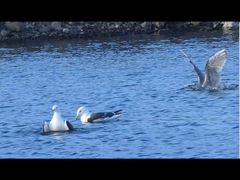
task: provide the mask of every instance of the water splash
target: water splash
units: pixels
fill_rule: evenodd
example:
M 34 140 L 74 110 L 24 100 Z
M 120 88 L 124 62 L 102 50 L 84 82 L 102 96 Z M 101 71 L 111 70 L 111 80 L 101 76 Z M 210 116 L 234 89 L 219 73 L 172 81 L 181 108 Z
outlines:
M 203 89 L 205 88 L 202 88 L 200 84 L 192 83 L 194 84 L 187 85 L 179 89 L 182 90 L 193 90 L 198 91 L 205 90 L 212 91 L 227 90 L 235 90 L 239 89 L 239 84 L 222 84 L 216 87 L 210 87 Z

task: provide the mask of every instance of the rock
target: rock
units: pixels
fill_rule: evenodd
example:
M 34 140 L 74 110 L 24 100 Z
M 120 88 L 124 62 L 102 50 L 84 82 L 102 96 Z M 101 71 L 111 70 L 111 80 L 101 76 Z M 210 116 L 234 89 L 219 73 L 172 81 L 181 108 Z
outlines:
M 160 26 L 160 28 L 166 28 L 166 22 L 158 22 Z
M 63 28 L 63 33 L 69 33 L 70 30 L 66 28 Z
M 71 29 L 70 31 L 70 35 L 71 34 L 74 36 L 78 34 L 78 30 L 76 29 Z
M 116 30 L 118 28 L 120 28 L 120 23 L 116 22 L 115 25 Z
M 83 26 L 77 26 L 77 29 L 82 32 L 83 30 Z
M 24 23 L 16 22 L 14 22 L 10 23 L 12 22 L 8 23 L 5 24 L 8 29 L 12 31 L 19 31 L 17 32 L 21 31 L 22 32 L 26 30 L 26 27 Z
M 27 26 L 26 24 L 26 29 L 33 29 L 35 27 L 33 25 L 29 24 Z
M 11 34 L 13 35 L 15 39 L 19 39 L 20 38 L 18 34 L 16 33 Z
M 142 24 L 141 22 L 141 27 L 143 28 L 147 28 L 146 27 L 147 22 L 143 22 Z
M 237 22 L 224 22 L 222 27 L 224 30 L 237 29 L 239 28 L 239 23 Z
M 47 32 L 47 33 L 51 31 L 52 31 L 53 27 L 49 25 L 44 27 L 43 27 L 38 31 L 43 32 Z
M 17 22 L 15 23 L 14 23 L 16 30 L 17 31 L 21 31 L 22 32 L 26 30 L 26 25 L 23 23 Z
M 3 37 L 7 37 L 9 34 L 9 32 L 5 30 L 2 30 L 1 33 L 2 38 Z
M 221 29 L 223 25 L 221 22 L 213 22 L 213 28 L 216 29 Z
M 26 29 L 26 27 L 24 23 L 16 22 L 8 22 L 5 24 L 8 29 L 12 31 L 17 31 L 17 32 L 21 31 L 25 31 Z
M 234 29 L 236 32 L 239 28 L 239 23 L 237 22 L 223 22 L 222 25 L 222 29 L 224 34 L 229 34 L 230 35 L 234 33 Z
M 160 28 L 160 23 L 159 22 L 155 22 L 156 27 Z
M 16 31 L 16 27 L 15 27 L 14 23 L 10 22 L 6 22 L 5 24 L 6 28 L 12 31 Z
M 0 22 L 0 37 L 1 41 L 28 39 L 40 38 L 47 39 L 74 38 L 88 38 L 103 37 L 118 36 L 127 35 L 148 34 L 152 34 L 157 33 L 162 34 L 166 34 L 182 32 L 193 32 L 206 31 L 219 30 L 230 34 L 235 32 L 234 30 L 238 31 L 239 26 L 239 22 L 224 22 L 216 21 L 218 22 L 210 21 L 209 22 L 203 21 L 188 21 L 184 22 L 168 21 L 164 22 L 158 21 L 143 21 L 131 22 L 127 21 L 119 22 L 100 22 L 102 21 L 80 22 L 75 21 L 73 22 L 69 21 L 63 22 L 52 22 L 48 21 L 40 22 L 27 22 Z M 227 28 L 227 31 L 223 30 Z
M 194 27 L 199 25 L 201 23 L 198 21 L 194 21 L 189 23 L 193 25 L 191 26 L 195 26 Z
M 52 22 L 51 25 L 51 27 L 55 28 L 53 29 L 61 30 L 61 22 Z

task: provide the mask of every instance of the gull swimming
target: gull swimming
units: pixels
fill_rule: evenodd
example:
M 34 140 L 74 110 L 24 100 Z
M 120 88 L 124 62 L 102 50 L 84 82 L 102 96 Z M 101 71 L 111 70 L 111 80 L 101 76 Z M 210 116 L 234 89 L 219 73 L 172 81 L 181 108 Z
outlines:
M 191 63 L 194 69 L 198 76 L 198 83 L 201 87 L 206 89 L 210 88 L 214 89 L 218 87 L 220 85 L 221 81 L 221 77 L 219 73 L 220 72 L 222 71 L 224 65 L 225 65 L 227 58 L 226 50 L 224 49 L 222 49 L 209 58 L 205 65 L 205 72 L 203 73 L 188 57 L 182 50 L 180 50 L 185 57 L 188 58 L 189 62 Z
M 106 121 L 106 120 L 115 119 L 121 116 L 122 114 L 122 110 L 113 111 L 101 112 L 97 112 L 93 113 L 89 112 L 89 111 L 84 105 L 77 110 L 75 120 L 80 119 L 82 123 L 92 123 Z
M 73 130 L 73 126 L 72 125 L 69 121 L 65 120 L 62 119 L 61 114 L 59 107 L 60 106 L 54 105 L 51 110 L 52 113 L 53 111 L 53 116 L 50 122 L 49 123 L 45 121 L 44 123 L 43 121 L 42 128 L 42 133 L 54 132 L 61 131 L 68 131 Z

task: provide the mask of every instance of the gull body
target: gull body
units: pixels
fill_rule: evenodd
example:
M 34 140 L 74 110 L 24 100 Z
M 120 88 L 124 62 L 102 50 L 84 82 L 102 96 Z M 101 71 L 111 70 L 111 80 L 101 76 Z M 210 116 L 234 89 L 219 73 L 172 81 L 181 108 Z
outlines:
M 63 120 L 61 116 L 61 112 L 58 106 L 56 105 L 54 105 L 51 110 L 53 113 L 53 115 L 51 121 L 49 123 L 45 121 L 44 123 L 43 121 L 42 128 L 42 133 L 54 132 L 61 131 L 68 131 L 73 130 L 73 126 L 72 125 L 69 121 L 65 120 Z
M 115 119 L 121 116 L 122 114 L 122 110 L 113 111 L 99 112 L 92 113 L 84 106 L 81 107 L 77 109 L 75 120 L 80 119 L 82 123 L 91 123 L 100 122 L 112 119 Z

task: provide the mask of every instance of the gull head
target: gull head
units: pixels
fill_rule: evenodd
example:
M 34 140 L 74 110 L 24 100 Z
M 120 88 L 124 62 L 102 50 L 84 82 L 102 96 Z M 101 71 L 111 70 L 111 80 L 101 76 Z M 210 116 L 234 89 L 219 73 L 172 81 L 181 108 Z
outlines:
M 59 110 L 59 106 L 55 105 L 54 105 L 51 110 L 51 112 L 57 112 Z
M 80 119 L 80 116 L 86 112 L 86 107 L 82 106 L 83 107 L 78 108 L 78 110 L 77 110 L 75 119 L 76 121 L 79 117 Z

